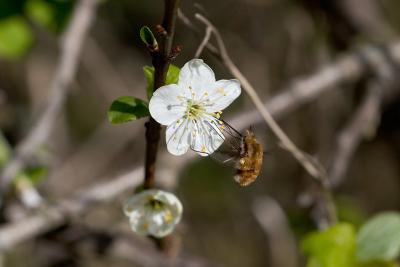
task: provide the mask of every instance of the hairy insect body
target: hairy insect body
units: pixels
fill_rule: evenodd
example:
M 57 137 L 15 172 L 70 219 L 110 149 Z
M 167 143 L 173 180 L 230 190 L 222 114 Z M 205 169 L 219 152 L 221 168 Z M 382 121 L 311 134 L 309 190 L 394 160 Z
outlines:
M 263 160 L 263 154 L 264 154 L 262 145 L 258 142 L 253 132 L 247 130 L 245 135 L 242 140 L 240 150 L 240 155 L 238 160 L 236 164 L 236 174 L 233 179 L 242 186 L 247 186 L 254 182 L 259 175 L 262 166 Z

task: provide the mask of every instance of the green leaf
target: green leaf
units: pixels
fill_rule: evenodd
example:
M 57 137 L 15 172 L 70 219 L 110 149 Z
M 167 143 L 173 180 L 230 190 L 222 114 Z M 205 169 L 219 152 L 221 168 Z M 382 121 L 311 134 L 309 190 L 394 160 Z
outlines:
M 127 122 L 132 121 L 144 117 L 149 116 L 148 106 L 146 102 L 137 98 L 129 96 L 122 96 L 115 100 L 111 105 L 108 112 L 108 118 L 110 122 L 114 124 L 118 124 Z
M 30 29 L 22 17 L 14 16 L 0 21 L 0 57 L 2 56 L 9 59 L 16 59 L 24 55 L 33 42 L 33 37 Z
M 340 221 L 344 221 L 352 224 L 357 229 L 365 222 L 368 217 L 358 203 L 355 198 L 348 196 L 340 195 L 335 197 L 336 206 L 339 220 Z
M 361 262 L 373 260 L 378 260 L 387 261 L 396 259 L 400 254 L 400 213 L 394 212 L 386 212 L 373 217 L 365 223 L 360 230 L 357 236 L 357 259 Z
M 364 263 L 360 263 L 356 266 L 359 267 L 399 267 L 395 262 L 391 261 L 369 261 Z
M 54 0 L 27 0 L 25 7 L 25 11 L 28 16 L 35 22 L 50 31 L 57 33 L 61 33 L 65 28 L 70 18 L 75 2 L 70 0 L 66 1 Z
M 166 84 L 177 84 L 178 82 L 180 70 L 180 68 L 174 65 L 170 64 L 169 67 L 166 79 Z
M 40 25 L 49 28 L 53 27 L 53 19 L 55 15 L 55 13 L 53 7 L 47 2 L 43 0 L 29 0 L 26 4 L 25 8 L 27 13 L 32 19 L 34 21 Z
M 153 93 L 154 85 L 154 67 L 150 66 L 145 66 L 143 69 L 147 82 L 147 86 L 146 88 L 148 99 L 150 99 Z M 174 65 L 170 64 L 169 67 L 167 74 L 166 81 L 165 80 L 166 85 L 171 84 L 177 84 L 179 79 L 180 68 Z
M 143 66 L 143 70 L 146 78 L 147 84 L 146 90 L 148 99 L 150 99 L 153 93 L 154 83 L 154 67 L 149 66 L 145 66 L 144 68 Z
M 140 30 L 140 37 L 141 39 L 147 46 L 152 48 L 153 49 L 157 48 L 158 44 L 156 39 L 153 34 L 150 28 L 146 26 L 143 26 Z
M 39 183 L 43 181 L 46 176 L 48 172 L 48 168 L 41 166 L 37 166 L 39 167 L 35 167 L 29 168 L 25 170 L 16 176 L 13 180 L 14 184 L 17 184 L 22 181 L 23 182 L 28 182 L 34 186 L 38 185 Z
M 354 267 L 355 261 L 355 231 L 353 225 L 346 223 L 339 223 L 323 231 L 313 232 L 305 237 L 302 243 L 302 248 L 308 259 L 307 267 Z
M 10 159 L 12 151 L 10 146 L 9 144 L 1 132 L 0 133 L 0 167 L 4 166 L 5 163 Z

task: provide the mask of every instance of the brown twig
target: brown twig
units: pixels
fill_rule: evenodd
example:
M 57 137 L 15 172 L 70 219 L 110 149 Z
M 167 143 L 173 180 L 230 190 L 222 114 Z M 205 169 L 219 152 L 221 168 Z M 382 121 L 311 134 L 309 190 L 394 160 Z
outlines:
M 20 243 L 30 239 L 37 235 L 61 224 L 68 218 L 73 217 L 77 217 L 94 203 L 105 202 L 116 197 L 122 192 L 140 183 L 142 175 L 143 168 L 137 168 L 137 169 L 112 179 L 108 182 L 104 182 L 91 187 L 88 189 L 76 194 L 70 198 L 58 201 L 57 204 L 48 207 L 37 214 L 16 222 L 7 224 L 1 227 L 0 232 L 0 250 L 7 250 Z
M 378 2 L 374 0 L 349 0 L 345 1 L 334 1 L 340 10 L 341 9 L 346 20 L 364 36 L 371 40 L 378 41 L 394 39 L 397 35 L 397 30 L 392 27 L 388 21 Z
M 266 108 L 262 102 L 255 89 L 237 67 L 233 62 L 228 53 L 226 47 L 218 30 L 214 25 L 203 16 L 197 13 L 195 17 L 211 29 L 216 38 L 219 51 L 220 58 L 223 64 L 229 69 L 233 76 L 239 80 L 243 88 L 247 93 L 264 120 L 281 143 L 282 147 L 294 156 L 294 157 L 303 167 L 318 183 L 321 199 L 320 203 L 323 207 L 324 213 L 324 217 L 329 224 L 333 224 L 337 222 L 337 217 L 336 210 L 330 190 L 329 180 L 326 172 L 323 166 L 318 161 L 318 160 L 305 153 L 298 148 L 280 127 L 271 114 Z
M 332 161 L 332 166 L 330 172 L 330 177 L 331 185 L 334 187 L 338 186 L 342 181 L 351 162 L 352 157 L 357 147 L 366 135 L 367 131 L 375 129 L 377 125 L 377 121 L 379 117 L 381 99 L 382 97 L 382 87 L 374 81 L 370 82 L 368 91 L 362 103 L 350 120 L 348 124 L 339 135 L 337 141 L 337 148 Z
M 388 63 L 384 55 L 375 49 L 366 49 L 364 52 L 364 57 L 367 61 L 371 69 L 375 70 L 375 77 L 370 78 L 366 95 L 358 108 L 348 123 L 340 133 L 337 142 L 337 148 L 333 157 L 330 175 L 331 187 L 337 187 L 343 181 L 352 158 L 357 148 L 364 138 L 373 135 L 378 125 L 380 116 L 381 106 L 384 99 L 398 91 L 397 87 L 394 83 L 396 79 L 392 67 Z
M 75 7 L 70 23 L 62 39 L 61 48 L 61 57 L 56 70 L 55 75 L 51 83 L 50 88 L 51 95 L 43 112 L 31 130 L 23 140 L 17 145 L 14 156 L 6 165 L 1 174 L 1 188 L 2 194 L 6 192 L 13 178 L 24 168 L 26 161 L 34 155 L 37 148 L 46 142 L 61 110 L 69 89 L 69 85 L 73 81 L 79 62 L 79 58 L 83 45 L 85 39 L 95 16 L 95 11 L 98 4 L 98 0 L 80 0 Z
M 178 8 L 181 0 L 165 0 L 164 18 L 161 26 L 158 27 L 160 43 L 157 51 L 150 51 L 152 58 L 152 62 L 155 69 L 154 76 L 154 86 L 153 91 L 154 91 L 165 84 L 165 80 L 172 56 L 171 54 Z M 155 171 L 159 140 L 160 140 L 161 125 L 152 118 L 150 118 L 146 125 L 146 145 L 145 168 L 144 189 L 153 188 L 155 185 Z
M 221 58 L 224 65 L 229 69 L 233 76 L 239 80 L 242 86 L 267 124 L 282 144 L 284 148 L 290 152 L 294 157 L 305 169 L 311 176 L 317 179 L 323 179 L 325 175 L 320 167 L 316 166 L 315 162 L 313 161 L 295 145 L 277 123 L 270 113 L 266 108 L 259 97 L 255 89 L 237 67 L 233 62 L 228 53 L 219 31 L 216 28 L 210 21 L 200 14 L 194 16 L 212 30 L 217 41 Z
M 195 53 L 194 59 L 195 58 L 199 58 L 199 57 L 206 46 L 208 44 L 211 37 L 212 32 L 212 28 L 208 27 L 207 27 L 205 31 L 205 33 L 204 37 L 202 41 L 198 47 Z

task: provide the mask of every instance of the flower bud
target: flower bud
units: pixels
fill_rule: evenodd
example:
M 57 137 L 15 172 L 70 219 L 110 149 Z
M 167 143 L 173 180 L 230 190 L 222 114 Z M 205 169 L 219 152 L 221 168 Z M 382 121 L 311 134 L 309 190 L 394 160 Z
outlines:
M 180 201 L 174 194 L 156 189 L 152 189 L 143 191 L 128 198 L 124 204 L 123 209 L 125 215 L 129 218 L 129 222 L 132 230 L 140 235 L 150 235 L 159 238 L 166 236 L 172 232 L 181 219 L 183 207 Z

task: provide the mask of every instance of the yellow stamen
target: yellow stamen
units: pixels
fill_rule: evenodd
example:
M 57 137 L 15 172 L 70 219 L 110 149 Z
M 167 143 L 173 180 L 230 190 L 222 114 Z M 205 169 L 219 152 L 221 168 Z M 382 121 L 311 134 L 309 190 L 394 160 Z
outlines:
M 170 210 L 166 210 L 165 214 L 164 215 L 164 219 L 166 223 L 169 223 L 173 221 L 173 216 Z

